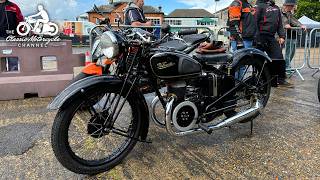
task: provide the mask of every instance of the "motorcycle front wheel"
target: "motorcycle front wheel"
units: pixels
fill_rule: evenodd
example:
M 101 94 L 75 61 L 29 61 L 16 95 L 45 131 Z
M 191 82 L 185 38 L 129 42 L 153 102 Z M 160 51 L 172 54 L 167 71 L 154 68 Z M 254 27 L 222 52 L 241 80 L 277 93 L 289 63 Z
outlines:
M 63 166 L 73 172 L 80 174 L 87 174 L 92 175 L 108 171 L 120 163 L 134 147 L 137 141 L 139 134 L 141 112 L 136 103 L 137 100 L 130 95 L 126 101 L 123 95 L 119 96 L 120 88 L 106 89 L 93 89 L 85 92 L 85 97 L 76 97 L 68 106 L 61 108 L 57 114 L 53 124 L 51 140 L 53 150 L 56 157 Z M 106 122 L 110 122 L 112 118 L 108 118 L 114 109 L 120 110 L 119 115 L 114 124 L 107 127 Z M 124 104 L 122 109 L 116 106 L 119 97 L 119 105 Z

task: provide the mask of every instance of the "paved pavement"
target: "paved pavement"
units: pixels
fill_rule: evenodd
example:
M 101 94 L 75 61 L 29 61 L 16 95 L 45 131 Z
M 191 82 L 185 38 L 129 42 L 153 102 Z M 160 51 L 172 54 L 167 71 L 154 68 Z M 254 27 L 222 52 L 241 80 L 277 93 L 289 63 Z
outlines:
M 224 179 L 274 179 L 278 177 L 288 179 L 320 179 L 320 107 L 316 94 L 316 80 L 311 77 L 308 71 L 304 82 L 294 76 L 292 82 L 296 84 L 294 89 L 279 88 L 273 90 L 270 101 L 262 116 L 256 120 L 254 133 L 251 137 L 249 124 L 241 124 L 234 126 L 230 129 L 223 129 L 215 132 L 211 135 L 203 134 L 179 138 L 171 137 L 164 130 L 151 125 L 149 137 L 153 140 L 153 144 L 138 144 L 124 162 L 111 171 L 92 177 L 75 174 L 63 168 L 57 161 L 53 155 L 50 143 L 50 135 L 52 122 L 56 112 L 47 112 L 46 107 L 51 98 L 40 99 L 36 98 L 32 99 L 0 102 L 0 179 L 111 179 Z

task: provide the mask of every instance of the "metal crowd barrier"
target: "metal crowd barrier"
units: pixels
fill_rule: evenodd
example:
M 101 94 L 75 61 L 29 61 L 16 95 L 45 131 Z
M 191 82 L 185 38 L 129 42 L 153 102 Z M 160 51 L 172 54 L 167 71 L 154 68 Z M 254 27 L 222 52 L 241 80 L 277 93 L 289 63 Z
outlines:
M 312 30 L 311 31 L 308 40 L 308 45 L 307 56 L 308 62 L 307 60 L 308 68 L 318 70 L 311 76 L 313 76 L 319 72 L 320 72 L 320 28 L 316 28 Z
M 307 42 L 308 36 L 308 32 L 300 28 L 299 28 L 294 27 L 289 29 L 285 29 L 286 34 L 286 38 L 283 50 L 284 58 L 286 62 L 286 69 L 289 74 L 289 78 L 290 77 L 295 73 L 297 73 L 302 80 L 304 80 L 304 78 L 300 72 L 305 66 L 307 62 L 307 57 L 305 52 L 307 51 L 308 47 L 308 40 Z

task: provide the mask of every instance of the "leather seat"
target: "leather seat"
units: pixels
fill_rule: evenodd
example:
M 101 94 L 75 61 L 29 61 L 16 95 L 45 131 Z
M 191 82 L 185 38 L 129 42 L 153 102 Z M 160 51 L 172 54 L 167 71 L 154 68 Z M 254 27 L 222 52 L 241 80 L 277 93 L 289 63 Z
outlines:
M 185 50 L 185 49 L 189 46 L 185 44 L 185 43 L 178 40 L 172 40 L 167 42 L 166 42 L 159 45 L 161 47 L 171 48 L 176 50 L 181 51 Z
M 224 53 L 208 54 L 200 54 L 198 53 L 194 55 L 194 58 L 200 62 L 200 63 L 211 64 L 221 64 L 226 63 L 230 61 L 232 61 L 233 55 L 230 53 Z
M 203 42 L 207 39 L 208 39 L 208 36 L 204 34 L 194 34 L 190 35 L 186 35 L 181 38 L 183 39 L 190 45 L 194 45 L 198 43 Z

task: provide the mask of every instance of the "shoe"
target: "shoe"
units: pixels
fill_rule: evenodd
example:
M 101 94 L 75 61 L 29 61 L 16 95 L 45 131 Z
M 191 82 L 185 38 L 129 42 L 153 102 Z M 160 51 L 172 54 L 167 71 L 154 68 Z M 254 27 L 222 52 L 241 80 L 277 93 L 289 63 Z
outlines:
M 294 85 L 290 83 L 285 80 L 279 80 L 278 82 L 278 86 L 283 87 L 290 88 L 294 88 Z

